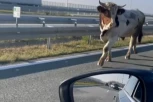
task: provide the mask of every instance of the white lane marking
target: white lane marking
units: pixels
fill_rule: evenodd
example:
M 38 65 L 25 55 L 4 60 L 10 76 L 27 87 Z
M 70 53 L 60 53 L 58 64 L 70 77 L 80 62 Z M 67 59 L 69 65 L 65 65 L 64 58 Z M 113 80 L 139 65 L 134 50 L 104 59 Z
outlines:
M 95 27 L 92 25 L 88 25 L 88 27 Z

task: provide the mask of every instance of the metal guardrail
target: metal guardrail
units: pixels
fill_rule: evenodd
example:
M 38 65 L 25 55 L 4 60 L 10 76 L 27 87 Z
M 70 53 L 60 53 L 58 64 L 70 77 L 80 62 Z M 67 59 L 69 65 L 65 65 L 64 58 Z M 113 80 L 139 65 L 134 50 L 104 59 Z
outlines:
M 0 40 L 5 40 L 20 39 L 24 39 L 39 38 L 43 38 L 54 37 L 59 35 L 66 36 L 74 36 L 72 35 L 76 36 L 91 35 L 99 34 L 100 32 L 99 33 L 99 28 L 97 27 L 61 27 L 53 28 L 49 28 L 43 27 L 45 28 L 31 28 L 33 29 L 29 28 L 8 28 L 10 29 L 6 28 L 0 28 Z
M 5 40 L 20 39 L 24 39 L 41 38 L 45 38 L 59 36 L 76 36 L 93 35 L 99 35 L 100 33 L 99 27 L 61 27 L 49 28 L 45 27 L 43 28 L 31 28 L 33 29 L 29 28 L 0 28 L 0 40 Z M 153 26 L 144 26 L 143 29 L 144 32 L 149 33 L 153 32 Z

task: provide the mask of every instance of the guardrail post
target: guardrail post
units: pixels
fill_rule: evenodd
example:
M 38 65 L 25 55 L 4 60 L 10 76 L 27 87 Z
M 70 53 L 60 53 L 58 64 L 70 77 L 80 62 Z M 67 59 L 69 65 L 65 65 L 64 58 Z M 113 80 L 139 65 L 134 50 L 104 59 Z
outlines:
M 74 26 L 77 27 L 77 22 L 76 23 L 75 21 Z
M 100 24 L 99 23 L 99 20 L 97 19 L 95 19 L 96 23 Z
M 45 21 L 41 22 L 43 23 L 43 27 L 45 27 Z
M 16 26 L 18 29 L 18 18 L 16 18 Z
M 146 26 L 148 26 L 148 22 L 145 22 Z
M 46 23 L 45 22 L 45 18 L 43 18 L 39 17 L 39 21 L 40 19 L 43 25 L 44 28 Z
M 89 35 L 88 44 L 91 44 L 92 37 L 93 36 Z
M 79 15 L 80 14 L 79 9 L 76 10 L 78 11 L 77 14 Z
M 77 27 L 77 19 L 72 19 L 70 20 L 74 21 L 74 26 Z
M 47 41 L 47 49 L 51 49 L 51 38 L 48 38 Z

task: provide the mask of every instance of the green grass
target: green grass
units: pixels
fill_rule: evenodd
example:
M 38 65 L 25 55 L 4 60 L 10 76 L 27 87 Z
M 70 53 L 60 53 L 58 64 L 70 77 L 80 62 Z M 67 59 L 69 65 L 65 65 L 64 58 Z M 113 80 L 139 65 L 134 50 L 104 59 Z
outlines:
M 0 10 L 0 13 L 13 13 L 13 11 L 9 10 Z
M 52 57 L 61 55 L 65 55 L 74 53 L 78 53 L 83 52 L 97 50 L 102 50 L 104 43 L 98 40 L 92 40 L 92 44 L 91 42 L 90 46 L 86 40 L 80 40 L 78 41 L 73 41 L 66 43 L 56 44 L 52 45 L 52 49 L 47 49 L 46 45 L 45 45 L 27 46 L 15 48 L 4 48 L 0 49 L 0 64 L 6 64 L 13 63 L 21 61 L 25 61 L 35 59 L 48 57 Z M 129 43 L 129 38 L 126 38 L 125 41 L 119 41 L 112 47 L 120 47 L 127 46 Z M 153 37 L 144 37 L 142 42 L 143 44 L 148 43 L 153 43 Z

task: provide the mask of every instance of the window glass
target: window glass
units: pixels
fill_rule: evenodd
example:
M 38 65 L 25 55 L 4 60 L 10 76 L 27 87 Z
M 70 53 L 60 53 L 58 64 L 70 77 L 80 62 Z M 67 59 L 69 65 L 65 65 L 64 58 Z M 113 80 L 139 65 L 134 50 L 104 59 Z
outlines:
M 125 86 L 124 88 L 127 93 L 131 96 L 137 83 L 138 79 L 136 77 L 132 76 L 131 76 L 129 80 Z
M 137 88 L 134 94 L 134 99 L 139 100 L 141 102 L 142 96 L 142 85 L 139 83 Z

